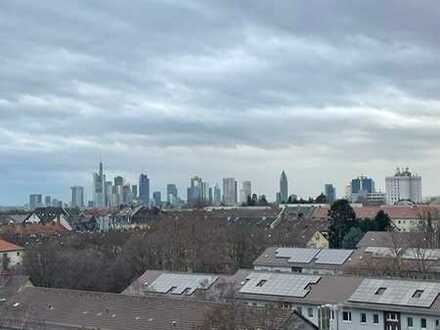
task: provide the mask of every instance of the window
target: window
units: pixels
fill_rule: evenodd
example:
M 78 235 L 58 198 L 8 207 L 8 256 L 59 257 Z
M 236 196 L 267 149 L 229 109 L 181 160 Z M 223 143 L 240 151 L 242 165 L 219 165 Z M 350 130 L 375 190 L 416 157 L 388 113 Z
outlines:
M 383 294 L 386 290 L 386 288 L 382 287 L 380 287 L 380 289 L 379 287 L 375 293 L 375 295 L 383 295 Z
M 308 308 L 308 317 L 313 317 L 313 308 Z
M 344 311 L 343 314 L 343 321 L 351 322 L 352 318 L 351 312 Z
M 393 313 L 389 313 L 387 316 L 387 320 L 392 321 L 396 321 L 397 319 L 397 314 Z
M 427 325 L 427 322 L 425 318 L 422 318 L 421 321 L 421 327 L 422 329 L 426 329 Z
M 440 326 L 440 321 L 438 318 L 435 323 L 437 328 L 438 327 Z
M 422 290 L 416 290 L 412 296 L 412 298 L 420 298 L 424 291 Z
M 379 322 L 379 315 L 378 314 L 374 314 L 373 317 L 373 322 L 374 324 L 378 324 Z
M 361 318 L 360 322 L 362 323 L 366 323 L 367 322 L 367 318 L 366 313 L 361 313 Z
M 335 318 L 335 314 L 334 310 L 331 310 L 331 319 L 334 320 Z
M 413 327 L 413 318 L 411 317 L 407 317 L 407 326 L 409 327 Z
M 256 286 L 258 287 L 262 287 L 267 281 L 268 280 L 260 280 L 257 284 Z

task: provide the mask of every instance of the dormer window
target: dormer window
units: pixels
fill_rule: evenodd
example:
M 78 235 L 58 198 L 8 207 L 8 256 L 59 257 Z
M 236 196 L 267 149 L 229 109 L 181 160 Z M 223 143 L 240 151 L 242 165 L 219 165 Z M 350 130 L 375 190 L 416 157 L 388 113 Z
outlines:
M 375 295 L 383 295 L 386 290 L 386 288 L 382 287 L 381 287 L 377 289 L 375 293 Z
M 424 291 L 425 290 L 416 290 L 412 296 L 412 298 L 420 298 L 422 295 Z

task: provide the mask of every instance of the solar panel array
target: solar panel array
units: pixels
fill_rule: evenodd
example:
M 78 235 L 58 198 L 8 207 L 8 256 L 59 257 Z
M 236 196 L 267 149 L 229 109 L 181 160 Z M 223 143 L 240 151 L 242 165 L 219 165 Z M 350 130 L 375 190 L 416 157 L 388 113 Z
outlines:
M 302 275 L 274 273 L 252 273 L 246 278 L 246 282 L 242 287 L 239 292 L 249 294 L 269 295 L 278 296 L 293 297 L 304 298 L 310 291 L 310 285 L 316 283 L 320 280 L 321 276 Z
M 394 249 L 386 247 L 367 247 L 365 250 L 365 252 L 370 253 L 374 256 L 377 257 L 396 257 L 398 253 L 399 254 L 401 250 L 400 248 L 396 249 Z
M 218 276 L 195 274 L 183 274 L 163 273 L 154 281 L 147 287 L 147 290 L 156 292 L 161 293 L 167 293 L 179 295 L 185 294 L 186 295 L 192 295 L 196 289 L 207 289 L 217 280 Z
M 342 265 L 350 256 L 353 252 L 353 250 L 324 249 L 302 248 L 278 248 L 275 253 L 278 258 L 289 258 L 288 261 L 290 263 L 310 263 L 313 261 L 318 264 L 323 264 Z
M 289 258 L 288 262 L 295 263 L 310 263 L 313 259 L 319 252 L 320 251 L 319 249 L 305 248 L 277 248 L 276 253 L 277 257 L 285 258 Z
M 401 255 L 402 258 L 405 259 L 428 260 L 439 260 L 440 258 L 440 249 L 427 249 L 409 248 L 404 251 Z
M 364 279 L 360 285 L 349 299 L 349 301 L 354 302 L 370 303 L 381 304 L 429 308 L 440 293 L 440 283 L 427 282 L 407 281 L 377 280 L 379 279 Z M 420 294 L 416 295 L 416 290 Z M 381 294 L 377 292 L 382 291 Z
M 353 250 L 348 250 L 340 249 L 342 250 L 332 249 L 322 249 L 316 257 L 315 263 L 318 264 L 324 264 L 341 265 L 350 257 L 353 252 Z

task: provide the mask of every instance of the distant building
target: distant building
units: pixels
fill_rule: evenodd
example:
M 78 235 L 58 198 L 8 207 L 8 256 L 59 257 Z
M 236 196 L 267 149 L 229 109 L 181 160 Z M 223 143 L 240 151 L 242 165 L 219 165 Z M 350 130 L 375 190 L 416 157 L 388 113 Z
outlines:
M 147 175 L 148 174 L 141 174 L 139 178 L 139 199 L 142 204 L 147 205 L 150 203 L 150 180 Z
M 288 199 L 288 180 L 284 170 L 283 170 L 280 177 L 280 183 L 279 188 L 280 188 L 278 197 L 279 199 L 278 203 L 287 203 Z
M 190 182 L 190 186 L 187 190 L 187 201 L 189 205 L 194 205 L 201 202 L 203 199 L 203 190 L 202 186 L 203 182 L 201 178 L 197 176 L 195 176 L 191 178 Z
M 242 185 L 242 189 L 240 191 L 240 204 L 247 203 L 248 198 L 252 195 L 252 186 L 251 181 L 243 181 Z
M 120 186 L 124 185 L 124 178 L 121 176 L 116 176 L 114 179 L 114 185 L 116 186 Z
M 401 201 L 411 201 L 415 203 L 422 203 L 422 180 L 421 176 L 414 175 L 410 172 L 408 168 L 401 170 L 398 168 L 394 176 L 386 177 L 386 198 L 387 204 L 393 205 Z
M 333 204 L 336 199 L 336 190 L 333 184 L 326 184 L 325 187 L 325 194 L 327 202 L 327 203 L 332 204 Z
M 214 188 L 213 189 L 213 204 L 218 206 L 219 205 L 222 203 L 222 197 L 221 190 L 218 184 L 215 184 Z
M 357 202 L 366 199 L 367 195 L 367 194 L 374 193 L 375 191 L 375 183 L 373 179 L 365 176 L 360 176 L 360 177 L 352 179 L 351 184 L 350 192 L 351 192 L 350 200 L 353 202 Z
M 44 206 L 43 205 L 42 200 L 42 195 L 40 194 L 31 194 L 29 197 L 29 205 L 30 209 L 33 209 Z
M 84 207 L 84 188 L 81 186 L 75 186 L 71 187 L 71 207 L 75 207 L 82 208 Z
M 364 202 L 364 205 L 371 206 L 380 206 L 386 204 L 386 194 L 382 192 L 374 192 L 372 193 L 368 193 Z
M 112 181 L 106 181 L 105 184 L 105 203 L 106 207 L 112 207 L 113 203 L 113 185 Z
M 167 202 L 171 205 L 175 205 L 178 199 L 178 193 L 177 186 L 174 184 L 167 184 Z
M 203 202 L 208 203 L 209 203 L 209 183 L 207 182 L 202 182 L 201 189 L 202 187 L 201 194 L 201 198 Z
M 226 206 L 232 206 L 237 205 L 238 200 L 237 185 L 237 181 L 233 178 L 224 178 L 223 181 L 223 201 Z
M 51 196 L 45 196 L 44 201 L 44 206 L 49 207 L 47 206 L 51 206 Z
M 160 207 L 162 202 L 161 197 L 161 193 L 160 191 L 157 191 L 153 192 L 153 200 L 154 204 L 156 207 Z
M 131 187 L 132 195 L 133 199 L 137 199 L 138 195 L 138 186 L 136 185 L 132 185 Z
M 131 187 L 130 184 L 126 184 L 122 186 L 122 204 L 127 205 L 131 204 L 132 200 L 133 200 Z
M 105 175 L 103 169 L 103 164 L 101 161 L 99 164 L 99 168 L 98 172 L 93 174 L 93 195 L 95 207 L 102 208 L 106 207 L 105 206 Z

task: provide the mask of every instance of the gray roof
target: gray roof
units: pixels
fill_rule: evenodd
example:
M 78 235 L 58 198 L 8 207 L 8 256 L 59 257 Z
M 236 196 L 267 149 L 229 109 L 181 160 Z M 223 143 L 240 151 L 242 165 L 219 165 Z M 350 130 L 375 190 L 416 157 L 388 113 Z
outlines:
M 385 232 L 369 231 L 362 238 L 357 245 L 358 248 L 367 247 L 386 247 L 393 248 L 398 247 L 402 248 L 411 247 L 420 247 L 424 246 L 429 247 L 428 241 L 425 233 L 419 232 Z
M 338 270 L 348 261 L 354 250 L 318 249 L 286 248 L 269 247 L 253 262 L 254 266 L 283 267 L 295 267 L 306 268 L 327 269 Z M 313 255 L 313 258 L 308 258 L 309 262 L 304 262 L 299 259 L 289 258 L 289 256 L 293 256 L 300 255 L 305 254 Z
M 14 275 L 12 276 L 4 276 L 0 277 L 0 300 L 6 299 L 7 300 L 11 298 L 11 297 L 15 295 L 27 286 L 31 286 L 32 285 L 30 281 L 28 276 L 20 275 Z
M 205 322 L 207 315 L 229 305 L 186 299 L 173 299 L 166 297 L 149 296 L 145 297 L 136 297 L 116 294 L 45 288 L 26 288 L 9 302 L 0 306 L 0 325 L 8 325 L 11 329 L 18 328 L 23 329 L 22 322 L 26 319 L 27 323 L 25 329 L 35 329 L 44 324 L 44 328 L 57 329 L 122 329 L 126 330 L 135 329 L 157 330 L 168 329 L 180 329 L 184 330 L 197 329 Z M 293 318 L 298 325 L 297 329 L 312 329 L 308 327 L 298 327 L 302 324 L 307 324 L 291 312 L 280 310 L 273 314 L 272 321 L 281 326 L 287 321 L 291 322 Z M 260 320 L 252 320 L 254 326 L 261 327 Z M 254 314 L 259 312 L 256 308 L 238 307 L 252 310 Z

